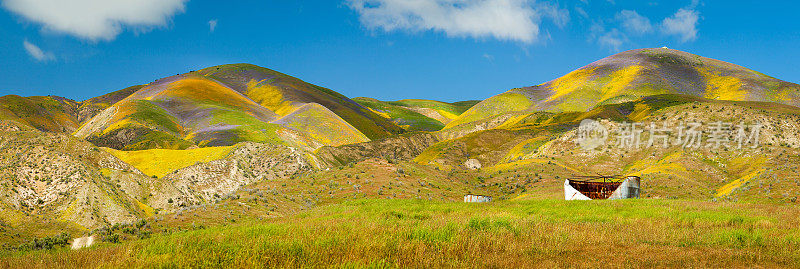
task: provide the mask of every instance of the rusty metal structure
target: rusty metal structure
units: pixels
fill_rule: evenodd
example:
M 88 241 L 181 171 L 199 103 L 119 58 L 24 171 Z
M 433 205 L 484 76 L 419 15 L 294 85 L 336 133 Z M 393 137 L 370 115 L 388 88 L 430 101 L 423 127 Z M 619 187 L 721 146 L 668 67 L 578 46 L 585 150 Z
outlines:
M 575 176 L 565 181 L 565 199 L 570 200 L 584 200 L 607 199 L 619 199 L 638 198 L 640 190 L 640 178 L 636 176 L 629 176 L 625 177 L 617 175 L 609 176 L 598 175 L 596 176 Z

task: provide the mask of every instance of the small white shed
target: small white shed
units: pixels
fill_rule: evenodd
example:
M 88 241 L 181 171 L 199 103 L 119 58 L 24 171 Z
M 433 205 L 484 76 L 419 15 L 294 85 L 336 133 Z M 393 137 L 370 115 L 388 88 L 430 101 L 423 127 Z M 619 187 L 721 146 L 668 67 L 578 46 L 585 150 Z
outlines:
M 464 202 L 467 203 L 484 203 L 493 201 L 491 196 L 468 194 L 464 196 Z

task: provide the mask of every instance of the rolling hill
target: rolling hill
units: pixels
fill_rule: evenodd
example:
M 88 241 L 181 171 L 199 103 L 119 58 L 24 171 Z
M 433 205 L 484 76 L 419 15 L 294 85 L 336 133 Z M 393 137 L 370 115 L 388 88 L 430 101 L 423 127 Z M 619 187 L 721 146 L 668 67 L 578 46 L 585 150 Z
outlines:
M 49 96 L 43 96 L 23 97 L 15 95 L 0 96 L 0 120 L 8 120 L 18 122 L 41 131 L 54 132 L 72 132 L 78 128 L 80 124 L 77 116 L 79 103 L 65 98 Z
M 463 169 L 463 163 L 469 159 L 477 159 L 487 171 L 509 175 L 551 174 L 553 170 L 566 171 L 568 175 L 605 174 L 636 175 L 646 178 L 646 197 L 669 198 L 739 199 L 751 201 L 790 201 L 797 194 L 799 177 L 792 167 L 800 155 L 800 108 L 776 103 L 764 102 L 715 100 L 687 95 L 654 95 L 623 103 L 602 105 L 585 112 L 535 112 L 513 117 L 498 127 L 474 132 L 458 138 L 441 141 L 429 147 L 413 160 L 419 164 L 437 166 L 444 170 Z M 715 147 L 704 139 L 699 147 L 688 147 L 675 143 L 677 133 L 673 133 L 666 148 L 662 146 L 627 148 L 617 146 L 619 129 L 622 122 L 638 122 L 643 130 L 640 140 L 646 143 L 650 137 L 646 126 L 668 124 L 671 132 L 681 123 L 697 122 L 706 124 L 703 135 L 709 140 L 712 125 L 717 122 L 730 123 L 734 125 L 762 123 L 758 138 L 759 146 L 738 148 L 733 137 L 726 136 L 728 146 Z M 594 119 L 604 123 L 611 132 L 603 146 L 594 150 L 584 150 L 577 144 L 577 127 L 583 119 Z M 556 179 L 548 182 L 553 191 L 563 182 Z
M 498 116 L 528 111 L 560 112 L 579 111 L 586 111 L 603 104 L 611 104 L 633 101 L 645 96 L 664 94 L 682 94 L 718 100 L 772 102 L 796 106 L 800 105 L 800 85 L 783 81 L 737 65 L 684 52 L 665 48 L 653 48 L 627 51 L 599 60 L 559 78 L 536 86 L 514 89 L 487 99 L 476 105 L 448 124 L 444 129 L 459 128 L 466 131 L 478 123 Z M 501 125 L 503 120 L 497 120 Z
M 272 179 L 288 177 L 311 169 L 320 170 L 325 167 L 309 152 L 275 144 L 240 143 L 234 146 L 201 148 L 189 150 L 156 149 L 137 151 L 122 151 L 98 147 L 86 141 L 64 133 L 43 132 L 14 121 L 0 120 L 0 210 L 0 241 L 6 243 L 63 232 L 81 234 L 98 228 L 150 218 L 156 215 L 179 211 L 188 207 L 212 203 L 248 184 Z
M 87 121 L 112 105 L 126 98 L 146 85 L 137 85 L 116 91 L 86 100 L 79 103 L 78 121 L 82 123 Z
M 144 86 L 138 85 L 79 102 L 67 98 L 56 96 L 39 96 L 23 97 L 15 95 L 9 95 L 0 97 L 0 120 L 8 120 L 15 121 L 41 131 L 61 133 L 71 133 L 78 129 L 82 124 L 112 105 L 134 93 Z
M 147 200 L 151 195 L 160 196 L 169 193 L 177 193 L 176 189 L 163 181 L 146 177 L 130 165 L 85 141 L 63 133 L 42 132 L 24 125 L 9 121 L 1 121 L 0 126 L 0 177 L 2 181 L 0 191 L 0 219 L 23 233 L 36 234 L 46 227 L 79 230 L 123 222 L 130 222 L 153 215 L 153 208 L 147 205 Z M 2 232 L 0 238 L 14 238 L 13 233 Z
M 332 90 L 308 83 L 288 75 L 269 69 L 249 64 L 231 64 L 207 68 L 194 72 L 202 76 L 216 80 L 241 93 L 261 105 L 281 116 L 285 116 L 306 104 L 316 103 L 326 108 L 357 129 L 370 139 L 378 139 L 401 133 L 402 129 L 358 104 L 345 96 Z
M 363 142 L 403 132 L 401 128 L 344 96 L 335 92 L 268 69 L 246 64 L 235 64 L 214 67 L 162 79 L 141 87 L 129 96 L 111 105 L 83 125 L 75 134 L 98 145 L 123 150 L 135 150 L 159 148 L 170 149 L 184 149 L 192 147 L 228 146 L 245 141 L 282 144 L 314 149 L 326 145 L 334 146 Z
M 464 101 L 452 103 L 430 100 L 411 99 L 395 101 L 380 101 L 376 99 L 365 97 L 358 97 L 353 99 L 363 106 L 388 119 L 408 131 L 437 131 L 443 128 L 447 124 L 479 101 Z

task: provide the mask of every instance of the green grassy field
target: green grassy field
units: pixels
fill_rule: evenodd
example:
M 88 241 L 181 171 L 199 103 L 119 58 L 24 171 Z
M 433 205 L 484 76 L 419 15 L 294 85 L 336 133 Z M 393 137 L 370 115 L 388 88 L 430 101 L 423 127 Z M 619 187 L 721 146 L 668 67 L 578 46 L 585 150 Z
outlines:
M 482 204 L 470 204 L 409 199 L 351 200 L 340 204 L 322 206 L 284 217 L 161 234 L 149 238 L 116 244 L 102 243 L 89 249 L 74 251 L 63 249 L 27 252 L 8 252 L 0 254 L 0 267 L 37 267 L 42 268 L 75 267 L 342 267 L 348 268 L 423 267 L 643 267 L 659 266 L 680 267 L 800 267 L 800 222 L 797 218 L 800 208 L 787 205 L 768 205 L 680 200 L 571 201 L 553 200 L 511 200 Z

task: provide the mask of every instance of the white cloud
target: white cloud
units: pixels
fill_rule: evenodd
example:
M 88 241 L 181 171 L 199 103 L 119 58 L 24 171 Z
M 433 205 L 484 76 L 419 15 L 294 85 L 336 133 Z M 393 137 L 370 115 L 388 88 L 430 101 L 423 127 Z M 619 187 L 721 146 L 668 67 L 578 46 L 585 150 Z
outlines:
M 500 40 L 518 41 L 526 43 L 537 41 L 540 33 L 540 25 L 543 18 L 549 19 L 562 28 L 569 20 L 568 11 L 551 5 L 539 4 L 526 0 L 347 0 L 349 6 L 360 14 L 360 22 L 370 29 L 381 29 L 388 32 L 399 30 L 418 31 L 436 31 L 443 32 L 449 36 L 480 38 L 490 37 Z
M 626 36 L 622 32 L 615 28 L 608 31 L 607 32 L 605 28 L 602 24 L 596 23 L 592 25 L 591 30 L 590 41 L 592 40 L 596 41 L 599 45 L 611 48 L 615 51 L 618 51 L 622 44 L 628 40 Z
M 112 40 L 126 27 L 138 29 L 147 29 L 154 27 L 166 25 L 170 17 L 174 14 L 184 10 L 186 0 L 2 0 L 3 7 L 33 22 L 42 24 L 43 29 L 72 35 L 83 39 L 94 40 Z
M 662 23 L 662 29 L 664 33 L 671 35 L 679 36 L 682 42 L 692 41 L 696 39 L 697 35 L 697 26 L 699 19 L 699 13 L 695 10 L 682 8 L 678 10 L 673 16 L 664 19 Z
M 616 19 L 620 21 L 623 28 L 627 31 L 631 33 L 638 34 L 644 34 L 652 31 L 652 25 L 649 19 L 639 14 L 635 11 L 631 10 L 622 10 L 616 15 Z
M 620 31 L 616 29 L 612 29 L 611 31 L 605 33 L 598 37 L 598 44 L 609 47 L 613 49 L 618 52 L 621 46 L 627 39 Z
M 696 39 L 697 35 L 697 26 L 700 18 L 699 12 L 692 8 L 699 4 L 699 0 L 694 0 L 691 6 L 679 9 L 676 13 L 669 17 L 664 19 L 660 24 L 653 24 L 650 19 L 633 10 L 623 10 L 617 13 L 613 19 L 600 20 L 594 21 L 590 29 L 589 42 L 595 42 L 599 45 L 607 47 L 617 51 L 625 44 L 631 42 L 631 38 L 635 39 L 652 33 L 656 30 L 668 35 L 674 35 L 679 37 L 682 42 L 688 42 Z
M 565 9 L 561 9 L 557 6 L 546 4 L 542 4 L 537 6 L 537 10 L 543 15 L 543 17 L 551 19 L 558 27 L 564 27 L 570 21 L 569 11 Z
M 45 62 L 50 61 L 55 59 L 54 55 L 52 53 L 44 51 L 37 46 L 31 43 L 27 40 L 24 40 L 23 45 L 27 53 L 32 57 L 38 61 L 43 62 Z
M 214 32 L 217 26 L 218 22 L 218 20 L 217 19 L 213 19 L 208 22 L 210 32 Z

